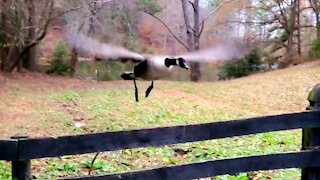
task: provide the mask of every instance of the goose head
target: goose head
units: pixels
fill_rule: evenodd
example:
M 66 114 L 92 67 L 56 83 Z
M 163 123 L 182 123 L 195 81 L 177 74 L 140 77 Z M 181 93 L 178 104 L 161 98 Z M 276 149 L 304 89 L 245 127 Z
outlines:
M 178 66 L 185 69 L 189 69 L 189 67 L 186 62 L 186 60 L 180 57 L 178 58 L 165 58 L 164 62 L 167 67 L 169 67 L 173 65 L 174 66 Z
M 189 67 L 186 62 L 186 60 L 180 57 L 177 59 L 178 65 L 182 68 L 184 68 L 188 70 L 189 68 Z

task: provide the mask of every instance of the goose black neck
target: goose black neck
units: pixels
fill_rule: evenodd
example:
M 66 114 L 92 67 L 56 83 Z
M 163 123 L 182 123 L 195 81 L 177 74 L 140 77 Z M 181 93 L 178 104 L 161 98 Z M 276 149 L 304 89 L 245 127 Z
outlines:
M 165 66 L 168 67 L 169 67 L 173 65 L 177 65 L 177 60 L 174 58 L 166 58 L 165 61 Z

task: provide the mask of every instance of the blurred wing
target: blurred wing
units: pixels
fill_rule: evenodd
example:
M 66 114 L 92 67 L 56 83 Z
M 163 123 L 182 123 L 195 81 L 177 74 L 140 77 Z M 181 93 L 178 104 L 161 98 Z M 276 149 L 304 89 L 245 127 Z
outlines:
M 230 61 L 244 57 L 246 55 L 247 51 L 242 44 L 243 43 L 230 43 L 226 44 L 222 44 L 206 49 L 194 52 L 187 53 L 176 57 L 181 57 L 185 59 L 186 61 L 193 62 L 213 63 L 226 61 Z
M 120 60 L 126 62 L 126 61 L 130 61 L 137 62 L 143 61 L 146 59 L 141 54 L 130 51 L 122 47 L 109 44 L 100 42 L 99 41 L 89 37 L 82 34 L 68 34 L 67 37 L 67 42 L 70 47 L 70 48 L 75 49 L 80 52 L 83 52 L 88 54 L 94 57 L 99 59 L 103 59 Z

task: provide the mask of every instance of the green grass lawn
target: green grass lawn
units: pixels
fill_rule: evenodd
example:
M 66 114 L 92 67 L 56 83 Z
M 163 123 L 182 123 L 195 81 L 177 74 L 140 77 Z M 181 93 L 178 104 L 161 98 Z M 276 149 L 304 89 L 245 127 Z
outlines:
M 155 82 L 155 88 L 150 97 L 146 99 L 143 96 L 149 82 L 138 82 L 140 89 L 140 103 L 135 103 L 134 98 L 133 85 L 129 82 L 117 81 L 100 83 L 68 79 L 57 77 L 38 77 L 37 75 L 21 76 L 7 80 L 1 83 L 0 94 L 0 137 L 4 139 L 17 135 L 28 135 L 32 137 L 55 136 L 81 134 L 93 132 L 113 131 L 188 124 L 212 122 L 266 115 L 303 111 L 309 103 L 305 100 L 313 86 L 319 82 L 320 74 L 320 65 L 317 61 L 303 65 L 296 66 L 283 70 L 258 74 L 235 80 L 216 82 L 203 82 L 199 83 L 159 81 Z M 99 155 L 94 165 L 94 174 L 108 173 L 180 164 L 204 160 L 209 160 L 281 152 L 298 151 L 301 147 L 301 130 L 267 133 L 193 143 L 188 143 L 171 146 L 143 148 L 104 153 Z M 78 156 L 69 156 L 36 160 L 32 160 L 32 173 L 39 179 L 81 175 L 86 175 L 94 154 L 87 154 Z M 232 176 L 220 176 L 215 179 L 246 179 L 250 177 L 254 179 L 300 179 L 300 170 L 294 169 L 243 173 Z M 10 163 L 0 161 L 0 179 L 10 179 Z M 85 126 L 79 128 L 75 125 L 80 122 Z M 185 153 L 177 153 L 181 148 Z

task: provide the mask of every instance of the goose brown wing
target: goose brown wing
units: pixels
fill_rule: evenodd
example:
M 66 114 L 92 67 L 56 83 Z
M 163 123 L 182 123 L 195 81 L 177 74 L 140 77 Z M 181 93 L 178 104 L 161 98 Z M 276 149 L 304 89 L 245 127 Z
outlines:
M 82 34 L 78 34 L 74 35 L 68 35 L 67 40 L 69 47 L 78 51 L 83 52 L 98 59 L 119 60 L 122 62 L 132 61 L 133 62 L 140 62 L 145 60 L 144 56 L 138 53 L 133 52 L 123 47 L 119 46 L 112 45 L 107 43 L 100 42 L 97 40 L 89 37 Z

